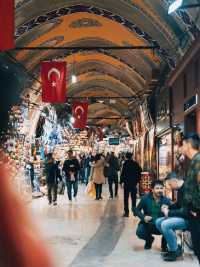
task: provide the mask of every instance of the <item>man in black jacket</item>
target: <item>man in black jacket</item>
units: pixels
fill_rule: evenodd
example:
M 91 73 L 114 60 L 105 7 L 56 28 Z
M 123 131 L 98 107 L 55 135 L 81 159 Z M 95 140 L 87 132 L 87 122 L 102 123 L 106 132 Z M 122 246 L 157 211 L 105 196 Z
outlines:
M 167 175 L 166 180 L 168 184 L 172 190 L 177 190 L 177 202 L 170 206 L 170 208 L 166 206 L 162 207 L 161 208 L 161 209 L 165 216 L 156 220 L 156 226 L 158 230 L 162 233 L 164 237 L 167 242 L 168 248 L 168 252 L 164 253 L 162 258 L 166 261 L 175 261 L 178 256 L 180 256 L 181 252 L 179 248 L 178 248 L 176 235 L 175 231 L 178 230 L 186 230 L 188 227 L 188 223 L 187 219 L 188 217 L 188 212 L 183 208 L 184 186 L 184 180 L 181 178 L 177 177 L 176 173 L 172 172 Z
M 157 229 L 155 223 L 156 219 L 164 216 L 160 208 L 164 205 L 169 206 L 171 205 L 171 200 L 166 197 L 163 196 L 164 188 L 163 182 L 159 180 L 155 180 L 157 181 L 152 182 L 152 192 L 148 193 L 142 197 L 139 203 L 136 208 L 133 209 L 133 211 L 134 215 L 139 217 L 141 221 L 140 222 L 137 229 L 136 234 L 139 238 L 145 240 L 145 244 L 144 248 L 147 249 L 151 249 L 154 238 L 152 235 L 154 234 L 158 235 L 161 234 Z M 164 250 L 166 249 L 166 243 L 164 239 L 162 239 L 162 242 L 161 249 Z
M 54 160 L 52 153 L 48 153 L 47 156 L 47 161 L 45 162 L 45 166 L 44 171 L 46 176 L 46 180 L 48 191 L 48 197 L 49 205 L 51 205 L 52 204 L 52 200 L 53 198 L 53 205 L 57 205 L 57 190 L 58 178 L 59 178 L 57 175 L 57 166 Z
M 132 153 L 127 152 L 126 155 L 126 160 L 123 165 L 121 175 L 120 184 L 123 185 L 124 185 L 124 217 L 128 217 L 129 215 L 129 207 L 128 203 L 129 199 L 129 194 L 131 194 L 132 204 L 132 209 L 137 206 L 136 205 L 137 185 L 140 181 L 141 177 L 141 172 L 142 170 L 138 163 L 132 159 Z
M 119 196 L 118 195 L 118 172 L 120 169 L 118 158 L 115 156 L 114 152 L 111 152 L 111 154 L 109 158 L 107 163 L 108 165 L 108 182 L 109 186 L 110 198 L 111 200 L 113 197 L 113 182 L 115 185 L 115 197 Z
M 68 159 L 66 159 L 63 165 L 63 171 L 65 175 L 66 182 L 68 195 L 69 201 L 72 201 L 72 186 L 73 188 L 74 193 L 73 195 L 76 200 L 76 198 L 78 190 L 78 174 L 80 170 L 80 165 L 78 161 L 73 155 L 73 151 L 69 149 L 68 154 Z

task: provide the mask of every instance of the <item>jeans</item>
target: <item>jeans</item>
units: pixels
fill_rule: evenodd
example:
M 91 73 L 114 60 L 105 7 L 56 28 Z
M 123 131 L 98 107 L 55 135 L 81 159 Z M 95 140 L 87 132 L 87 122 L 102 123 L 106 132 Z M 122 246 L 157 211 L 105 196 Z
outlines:
M 178 247 L 177 243 L 177 239 L 176 235 L 175 230 L 184 230 L 188 228 L 188 224 L 186 220 L 184 218 L 178 217 L 171 217 L 167 218 L 163 217 L 156 220 L 156 226 L 158 230 L 162 233 L 167 242 L 169 251 L 177 251 Z
M 53 202 L 56 202 L 57 200 L 57 184 L 53 183 L 51 184 L 47 184 L 48 192 L 48 199 L 49 203 L 52 203 L 52 198 L 53 198 Z M 53 197 L 52 196 L 53 193 Z
M 97 200 L 101 199 L 102 189 L 102 184 L 97 184 L 95 183 L 96 194 L 96 198 Z
M 74 197 L 78 196 L 77 195 L 78 191 L 78 181 L 66 181 L 67 189 L 68 196 L 69 200 L 72 200 L 72 189 L 73 187 Z
M 113 182 L 115 185 L 115 196 L 119 195 L 118 194 L 118 177 L 108 177 L 108 181 L 109 187 L 110 197 L 114 198 L 113 197 Z
M 89 178 L 91 170 L 91 168 L 90 167 L 86 167 L 85 170 L 85 183 L 87 186 Z
M 129 187 L 125 185 L 124 188 L 124 210 L 125 214 L 129 214 L 129 196 L 131 193 L 132 205 L 132 209 L 136 207 L 136 200 L 137 190 L 136 186 L 135 188 L 129 188 Z

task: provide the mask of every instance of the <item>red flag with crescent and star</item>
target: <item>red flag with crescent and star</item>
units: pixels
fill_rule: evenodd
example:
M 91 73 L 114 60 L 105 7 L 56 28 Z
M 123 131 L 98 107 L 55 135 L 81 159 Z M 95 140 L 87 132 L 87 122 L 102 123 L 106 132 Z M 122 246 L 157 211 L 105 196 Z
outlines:
M 42 89 L 42 101 L 48 103 L 65 103 L 66 101 L 66 62 L 65 62 L 44 61 L 46 62 L 41 62 L 41 69 Z
M 88 111 L 88 102 L 74 102 L 72 108 L 72 117 L 73 115 L 75 122 L 74 120 L 73 127 L 75 128 L 82 129 L 86 128 L 87 119 Z
M 14 33 L 15 29 L 14 16 L 15 7 L 14 0 L 0 0 L 0 51 L 7 51 L 5 50 L 13 49 L 15 46 L 15 42 Z

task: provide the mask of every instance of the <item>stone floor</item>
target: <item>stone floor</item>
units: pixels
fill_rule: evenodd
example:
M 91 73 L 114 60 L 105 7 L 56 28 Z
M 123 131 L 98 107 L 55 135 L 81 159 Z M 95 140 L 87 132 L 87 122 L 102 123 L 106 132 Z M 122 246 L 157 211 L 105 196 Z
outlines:
M 103 201 L 96 201 L 85 196 L 84 191 L 85 188 L 82 184 L 79 188 L 78 200 L 70 204 L 66 195 L 58 197 L 58 206 L 49 206 L 46 197 L 33 200 L 30 206 L 33 216 L 48 246 L 55 261 L 57 267 L 116 267 L 120 266 L 129 267 L 143 267 L 147 266 L 154 267 L 163 267 L 168 265 L 171 267 L 193 267 L 198 266 L 197 261 L 190 254 L 186 254 L 184 258 L 172 263 L 167 263 L 162 261 L 159 251 L 160 237 L 156 237 L 156 240 L 151 251 L 144 251 L 143 248 L 144 243 L 136 238 L 135 232 L 137 221 L 134 217 L 126 218 L 121 217 L 123 209 L 122 192 L 120 192 L 120 197 L 116 200 L 108 200 L 108 193 L 105 185 Z

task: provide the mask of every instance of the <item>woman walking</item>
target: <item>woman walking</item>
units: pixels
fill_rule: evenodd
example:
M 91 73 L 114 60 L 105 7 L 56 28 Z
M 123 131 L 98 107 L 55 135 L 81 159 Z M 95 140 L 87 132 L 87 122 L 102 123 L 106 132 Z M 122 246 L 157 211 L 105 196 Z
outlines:
M 101 200 L 102 198 L 102 186 L 105 182 L 104 169 L 105 164 L 105 160 L 103 156 L 101 154 L 97 154 L 95 157 L 95 161 L 91 164 L 93 168 L 91 180 L 94 182 L 96 191 L 96 200 Z

